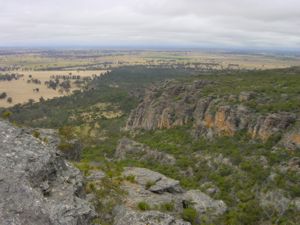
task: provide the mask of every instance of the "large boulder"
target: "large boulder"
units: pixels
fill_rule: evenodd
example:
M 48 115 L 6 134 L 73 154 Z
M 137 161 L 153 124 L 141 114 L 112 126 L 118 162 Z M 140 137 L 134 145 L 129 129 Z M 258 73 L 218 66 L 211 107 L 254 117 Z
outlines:
M 122 189 L 126 191 L 127 194 L 123 202 L 124 203 L 124 207 L 135 211 L 139 209 L 139 203 L 144 203 L 148 205 L 151 210 L 163 209 L 167 205 L 172 209 L 163 212 L 167 214 L 176 217 L 180 217 L 185 207 L 194 207 L 200 217 L 205 215 L 205 217 L 213 219 L 217 216 L 222 215 L 227 209 L 226 204 L 220 200 L 215 200 L 198 190 L 193 190 L 185 191 L 180 187 L 179 182 L 156 172 L 143 168 L 134 168 L 125 168 L 123 174 L 124 178 L 130 176 L 131 179 L 125 179 L 122 185 Z
M 167 192 L 172 193 L 179 193 L 183 192 L 182 188 L 180 186 L 179 181 L 169 178 L 157 172 L 144 168 L 130 167 L 126 167 L 123 173 L 124 176 L 134 176 L 137 183 L 143 186 L 147 189 L 152 192 L 159 193 Z
M 124 160 L 128 158 L 142 161 L 146 161 L 150 160 L 164 164 L 168 164 L 172 165 L 175 164 L 176 160 L 175 159 L 172 155 L 165 153 L 159 152 L 161 151 L 151 149 L 147 146 L 124 137 L 124 138 L 120 139 L 115 154 L 115 158 L 119 160 Z
M 114 225 L 190 225 L 190 223 L 179 219 L 177 219 L 170 215 L 156 211 L 145 211 L 147 212 L 136 211 L 126 208 L 122 207 L 118 207 L 115 211 L 117 211 L 117 213 L 115 217 Z
M 276 190 L 269 191 L 265 193 L 260 193 L 260 206 L 265 209 L 269 211 L 274 211 L 281 215 L 291 206 L 292 206 L 294 202 L 288 197 L 287 197 L 285 192 L 284 191 L 279 189 L 274 189 Z
M 83 183 L 83 178 L 79 170 L 75 168 L 63 159 L 61 155 L 52 147 L 35 138 L 23 129 L 13 127 L 6 122 L 0 121 L 0 193 L 1 197 L 0 204 L 0 220 L 2 225 L 9 225 L 13 224 L 18 225 L 26 224 L 39 225 L 86 225 L 90 223 L 95 214 L 92 208 L 84 198 Z
M 211 198 L 207 195 L 203 193 L 198 190 L 190 190 L 185 193 L 183 197 L 184 200 L 192 203 L 193 207 L 197 210 L 198 213 L 203 214 L 207 213 L 208 212 L 212 215 L 222 215 L 227 209 L 227 207 L 225 203 L 221 200 L 215 200 Z

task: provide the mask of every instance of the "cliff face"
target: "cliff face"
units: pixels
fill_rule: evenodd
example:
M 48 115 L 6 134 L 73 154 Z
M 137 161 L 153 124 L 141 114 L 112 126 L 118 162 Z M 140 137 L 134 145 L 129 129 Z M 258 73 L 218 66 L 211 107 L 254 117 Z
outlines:
M 253 138 L 257 138 L 266 141 L 272 136 L 276 134 L 284 131 L 292 126 L 296 120 L 296 116 L 292 113 L 283 112 L 277 113 L 261 114 L 252 110 L 244 105 L 251 100 L 256 93 L 241 92 L 239 95 L 210 96 L 202 92 L 207 85 L 215 85 L 210 81 L 197 80 L 191 83 L 183 83 L 172 81 L 166 82 L 159 87 L 153 87 L 148 89 L 143 100 L 131 114 L 127 122 L 126 129 L 129 130 L 142 129 L 149 130 L 166 128 L 170 128 L 187 124 L 191 124 L 193 128 L 195 136 L 204 136 L 210 138 L 222 135 L 232 136 L 239 131 L 245 131 Z M 297 143 L 297 138 L 294 134 L 293 137 Z
M 83 178 L 78 170 L 73 167 L 63 159 L 61 155 L 52 147 L 43 143 L 29 134 L 24 130 L 12 126 L 6 122 L 0 121 L 0 193 L 1 197 L 0 204 L 0 220 L 3 225 L 19 224 L 52 225 L 82 225 L 89 224 L 94 215 L 93 209 L 84 198 L 83 185 Z

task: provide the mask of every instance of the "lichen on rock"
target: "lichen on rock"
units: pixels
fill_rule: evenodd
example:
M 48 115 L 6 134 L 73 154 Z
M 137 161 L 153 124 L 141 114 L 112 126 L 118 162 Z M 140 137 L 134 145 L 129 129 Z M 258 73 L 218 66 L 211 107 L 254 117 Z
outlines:
M 14 127 L 6 122 L 0 120 L 0 193 L 1 197 L 0 204 L 0 220 L 2 225 L 9 225 L 13 224 L 18 225 L 26 224 L 45 225 L 89 225 L 95 214 L 93 208 L 85 199 L 83 188 L 83 178 L 80 171 L 64 160 L 59 152 L 57 152 L 53 146 L 46 144 L 29 134 L 23 129 Z

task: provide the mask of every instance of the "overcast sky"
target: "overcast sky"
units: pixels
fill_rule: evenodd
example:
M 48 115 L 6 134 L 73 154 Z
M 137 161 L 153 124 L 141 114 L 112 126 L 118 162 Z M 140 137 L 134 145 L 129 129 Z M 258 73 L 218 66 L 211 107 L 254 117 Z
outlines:
M 0 46 L 110 46 L 157 46 L 202 47 L 269 48 L 295 48 L 300 49 L 300 0 L 0 0 Z

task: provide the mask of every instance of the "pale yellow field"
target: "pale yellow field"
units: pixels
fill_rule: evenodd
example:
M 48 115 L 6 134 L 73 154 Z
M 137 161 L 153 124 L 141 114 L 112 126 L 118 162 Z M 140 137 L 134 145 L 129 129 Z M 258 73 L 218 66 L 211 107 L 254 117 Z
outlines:
M 25 75 L 18 80 L 8 81 L 0 81 L 0 93 L 5 92 L 7 93 L 8 97 L 12 97 L 13 103 L 8 103 L 6 99 L 0 100 L 0 107 L 10 107 L 16 104 L 21 103 L 26 103 L 30 98 L 37 102 L 42 97 L 45 99 L 51 99 L 57 97 L 62 97 L 60 96 L 71 94 L 75 90 L 79 88 L 73 85 L 69 93 L 61 93 L 57 90 L 49 89 L 44 83 L 45 81 L 49 81 L 51 75 L 69 75 L 70 72 L 74 75 L 79 75 L 82 77 L 90 77 L 95 74 L 98 75 L 104 74 L 107 71 L 101 70 L 96 71 L 78 71 L 80 72 L 74 71 L 28 71 L 19 73 Z M 42 84 L 27 83 L 28 78 L 29 80 L 29 75 L 32 75 L 33 78 L 40 80 Z M 35 92 L 32 90 L 39 87 L 39 92 Z
M 266 55 L 237 54 L 216 53 L 200 52 L 192 52 L 158 52 L 143 52 L 139 58 L 153 60 L 156 65 L 160 59 L 166 61 L 171 60 L 175 60 L 182 63 L 217 63 L 221 65 L 225 68 L 230 64 L 238 64 L 240 69 L 268 69 L 285 68 L 295 66 L 300 66 L 300 57 L 291 57 L 287 58 L 281 57 L 277 57 Z M 129 61 L 134 61 L 132 57 Z M 137 63 L 141 61 L 136 60 Z
M 146 51 L 127 51 L 113 52 L 109 54 L 105 54 L 97 51 L 86 51 L 80 52 L 86 57 L 76 57 L 77 55 L 72 52 L 65 51 L 62 57 L 52 57 L 46 54 L 30 52 L 22 54 L 16 54 L 0 55 L 0 67 L 6 68 L 4 72 L 24 74 L 24 77 L 17 81 L 0 81 L 0 93 L 5 92 L 14 100 L 11 104 L 4 100 L 0 100 L 0 107 L 8 107 L 20 103 L 24 103 L 31 99 L 38 101 L 40 97 L 47 99 L 69 94 L 78 88 L 73 85 L 69 93 L 61 93 L 57 90 L 50 89 L 45 86 L 44 82 L 49 80 L 51 75 L 78 75 L 82 77 L 88 77 L 103 74 L 106 70 L 128 65 L 167 66 L 179 64 L 192 68 L 200 69 L 197 65 L 211 63 L 218 64 L 217 68 L 227 69 L 230 64 L 238 65 L 237 69 L 265 69 L 282 68 L 294 66 L 300 66 L 300 59 L 299 55 L 295 56 L 268 55 L 266 54 L 252 54 L 217 52 L 187 51 Z M 40 85 L 27 83 L 30 74 L 34 78 L 38 79 L 43 83 Z M 60 67 L 66 70 L 54 71 L 36 71 L 48 68 L 58 68 Z M 100 70 L 85 70 L 90 65 L 93 65 Z M 40 92 L 33 92 L 34 88 L 39 88 Z M 73 69 L 68 71 L 69 67 Z
M 69 75 L 70 73 L 73 75 L 79 75 L 82 77 L 90 77 L 94 74 L 97 75 L 101 75 L 107 71 L 105 70 L 86 71 L 75 71 L 69 70 L 67 71 L 29 71 L 15 72 L 18 73 L 26 75 L 24 76 L 32 75 L 33 77 L 41 80 L 44 79 L 44 81 L 49 80 L 50 76 L 53 75 Z
M 264 54 L 251 54 L 218 52 L 198 51 L 146 51 L 130 52 L 126 51 L 114 52 L 108 55 L 93 51 L 82 53 L 87 57 L 81 58 L 75 58 L 76 54 L 65 51 L 65 57 L 50 57 L 46 54 L 33 53 L 29 52 L 25 54 L 17 55 L 0 55 L 0 66 L 6 66 L 14 68 L 15 64 L 19 67 L 19 71 L 48 69 L 50 67 L 64 67 L 64 69 L 72 68 L 72 70 L 80 69 L 84 69 L 89 65 L 96 65 L 103 69 L 108 68 L 103 65 L 109 61 L 109 68 L 116 68 L 123 65 L 149 65 L 150 62 L 153 65 L 159 65 L 162 63 L 170 63 L 175 60 L 175 63 L 217 63 L 221 65 L 225 68 L 230 64 L 239 64 L 239 67 L 245 69 L 260 69 L 281 68 L 300 65 L 300 56 L 287 56 Z M 86 73 L 82 71 L 79 73 Z

